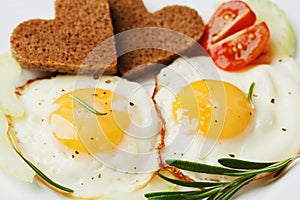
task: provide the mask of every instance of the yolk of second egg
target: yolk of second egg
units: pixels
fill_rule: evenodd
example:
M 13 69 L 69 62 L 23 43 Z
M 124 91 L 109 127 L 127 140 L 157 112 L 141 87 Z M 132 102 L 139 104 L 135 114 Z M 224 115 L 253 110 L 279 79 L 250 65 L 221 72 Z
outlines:
M 65 146 L 74 150 L 83 152 L 86 151 L 93 152 L 106 151 L 112 149 L 120 143 L 124 135 L 124 131 L 121 129 L 128 127 L 129 123 L 129 119 L 127 113 L 123 111 L 113 111 L 112 107 L 113 99 L 113 93 L 107 90 L 87 88 L 85 89 L 79 89 L 61 96 L 53 103 L 59 107 L 55 111 L 51 113 L 50 121 L 55 137 Z M 97 115 L 91 112 L 72 98 L 71 94 L 99 112 L 106 113 L 105 115 Z M 122 121 L 118 122 L 115 120 L 114 115 L 123 115 Z
M 193 82 L 181 89 L 177 95 L 172 107 L 174 119 L 178 123 L 184 119 L 188 119 L 190 123 L 193 121 L 197 123 L 196 133 L 203 133 L 207 138 L 216 139 L 228 139 L 239 135 L 244 132 L 249 125 L 251 121 L 253 113 L 253 110 L 245 94 L 240 89 L 233 85 L 225 82 L 212 80 L 202 80 Z

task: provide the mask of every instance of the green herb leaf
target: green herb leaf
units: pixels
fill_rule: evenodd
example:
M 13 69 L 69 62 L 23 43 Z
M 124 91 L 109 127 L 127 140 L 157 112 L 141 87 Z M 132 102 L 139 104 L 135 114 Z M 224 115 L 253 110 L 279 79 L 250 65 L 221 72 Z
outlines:
M 70 97 L 84 107 L 91 112 L 97 115 L 107 115 L 107 113 L 101 112 L 98 111 L 93 108 L 77 97 L 73 95 L 70 94 Z
M 207 182 L 209 181 L 203 182 L 193 182 L 183 181 L 175 179 L 169 178 L 165 176 L 158 172 L 157 171 L 157 175 L 163 179 L 171 183 L 182 186 L 189 187 L 193 187 L 197 188 L 208 187 L 216 186 L 228 184 L 228 182 Z
M 145 194 L 145 197 L 151 199 L 151 200 L 156 199 L 177 199 L 187 197 L 191 195 L 198 194 L 199 192 L 202 193 L 202 191 L 201 190 L 197 190 L 195 191 L 191 191 L 175 192 L 157 192 L 149 193 Z
M 222 188 L 218 188 L 220 189 L 218 190 L 214 193 L 213 193 L 205 200 L 215 200 L 215 198 L 219 195 L 222 190 Z
M 201 173 L 212 174 L 225 175 L 232 173 L 232 174 L 237 173 L 241 173 L 246 171 L 244 171 L 232 169 L 216 166 L 209 165 L 205 164 L 192 162 L 188 161 L 176 160 L 166 160 L 166 163 L 172 166 L 179 168 L 179 169 L 191 171 Z
M 277 162 L 254 162 L 242 160 L 229 158 L 222 158 L 217 161 L 222 165 L 226 167 L 238 169 L 261 169 L 267 167 L 276 163 Z
M 209 189 L 192 191 L 174 192 L 157 192 L 145 194 L 145 197 L 149 199 L 150 200 L 172 200 L 179 199 L 177 200 L 187 199 L 191 200 L 192 199 L 203 199 L 208 197 L 213 194 L 217 193 L 221 189 L 217 188 L 211 188 Z
M 197 194 L 193 194 L 189 195 L 187 199 L 192 200 L 206 199 L 207 198 L 219 192 L 220 192 L 220 188 L 219 188 L 215 187 L 217 188 L 212 188 L 203 190 L 199 190 L 201 191 Z
M 236 183 L 232 186 L 228 186 L 231 188 L 225 188 L 223 193 L 216 198 L 214 199 L 217 200 L 226 200 L 230 199 L 233 195 L 245 185 L 251 181 L 257 176 L 255 175 L 251 175 L 253 176 L 250 176 L 242 178 Z
M 273 172 L 274 172 L 281 169 L 286 167 L 292 160 L 293 162 L 293 158 L 291 158 L 281 162 L 278 162 L 265 168 L 254 170 L 247 171 L 243 172 L 231 173 L 232 172 L 226 173 L 223 175 L 234 176 L 250 176 L 264 173 Z
M 272 177 L 276 178 L 289 166 L 287 165 L 286 167 L 282 168 L 276 172 L 274 176 Z
M 253 93 L 255 85 L 255 81 L 254 83 L 253 81 L 249 88 L 248 95 L 248 101 L 252 107 L 254 106 L 252 98 L 253 97 Z
M 33 163 L 32 163 L 23 156 L 19 151 L 14 148 L 15 150 L 22 159 L 27 163 L 29 167 L 31 167 L 33 171 L 45 181 L 52 186 L 65 192 L 72 193 L 74 192 L 74 190 L 63 186 L 53 181 L 49 178 L 40 170 L 36 167 L 35 167 Z

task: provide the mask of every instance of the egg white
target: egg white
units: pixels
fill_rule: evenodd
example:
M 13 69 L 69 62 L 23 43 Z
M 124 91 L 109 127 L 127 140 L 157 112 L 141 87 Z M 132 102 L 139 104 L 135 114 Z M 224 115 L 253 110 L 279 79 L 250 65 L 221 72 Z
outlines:
M 279 59 L 271 65 L 261 65 L 253 66 L 246 70 L 238 72 L 227 72 L 216 68 L 208 57 L 197 57 L 186 59 L 182 58 L 178 59 L 172 64 L 161 71 L 157 78 L 159 87 L 159 90 L 155 98 L 161 109 L 166 122 L 166 143 L 167 145 L 163 154 L 163 159 L 182 159 L 211 164 L 217 164 L 217 158 L 233 156 L 237 158 L 258 161 L 278 161 L 295 155 L 298 153 L 300 145 L 300 136 L 298 132 L 298 114 L 300 111 L 300 79 L 299 81 L 300 68 L 299 64 L 292 58 Z M 195 134 L 195 130 L 196 125 L 183 120 L 183 124 L 177 124 L 174 119 L 172 109 L 172 102 L 174 101 L 179 90 L 187 84 L 202 79 L 220 80 L 230 83 L 241 89 L 247 96 L 251 83 L 255 82 L 253 100 L 255 112 L 252 123 L 249 126 L 245 133 L 232 139 L 218 140 L 207 139 L 202 134 Z

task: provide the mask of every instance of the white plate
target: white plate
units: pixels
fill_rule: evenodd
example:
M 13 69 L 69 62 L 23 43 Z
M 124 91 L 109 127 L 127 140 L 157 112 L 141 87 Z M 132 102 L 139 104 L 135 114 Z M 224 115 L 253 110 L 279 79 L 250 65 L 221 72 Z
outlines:
M 7 1 L 1 0 L 0 3 L 0 53 L 9 52 L 9 38 L 13 28 L 22 21 L 34 18 L 38 18 L 49 19 L 54 17 L 54 0 L 45 0 L 41 1 L 37 0 L 11 0 Z M 241 192 L 235 198 L 241 200 L 250 199 L 273 199 L 286 199 L 287 196 L 290 199 L 297 199 L 299 193 L 297 184 L 300 179 L 300 163 L 290 168 L 288 172 L 277 181 L 257 187 L 257 184 L 248 187 Z M 37 184 L 36 183 L 32 184 L 18 181 L 0 171 L 0 189 L 1 199 L 18 200 L 24 199 L 35 200 L 45 199 L 50 200 L 58 200 L 62 198 L 59 197 L 52 192 Z M 151 11 L 155 11 L 166 5 L 171 5 L 175 4 L 186 5 L 198 10 L 199 14 L 203 17 L 204 21 L 207 21 L 212 13 L 217 2 L 222 2 L 219 0 L 167 0 L 163 1 L 159 0 L 144 0 L 147 8 Z M 285 11 L 294 29 L 297 39 L 300 39 L 300 26 L 298 22 L 300 16 L 299 11 L 300 5 L 300 1 L 290 0 L 272 0 L 276 3 Z M 300 50 L 297 53 L 297 60 L 300 61 Z M 300 49 L 300 45 L 298 42 L 298 50 Z

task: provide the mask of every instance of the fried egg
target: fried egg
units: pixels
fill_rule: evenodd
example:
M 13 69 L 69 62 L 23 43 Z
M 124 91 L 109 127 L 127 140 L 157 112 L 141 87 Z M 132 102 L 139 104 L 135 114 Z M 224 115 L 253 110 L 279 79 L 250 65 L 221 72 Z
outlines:
M 222 157 L 230 157 L 258 161 L 278 161 L 296 155 L 300 146 L 300 136 L 298 132 L 298 114 L 300 110 L 300 82 L 299 78 L 300 70 L 299 64 L 292 58 L 279 59 L 271 65 L 261 65 L 253 66 L 246 70 L 237 72 L 228 72 L 216 69 L 208 57 L 196 57 L 187 59 L 181 58 L 160 72 L 157 79 L 159 89 L 155 97 L 166 123 L 166 133 L 165 138 L 166 146 L 162 154 L 164 159 L 181 159 L 217 165 L 217 160 Z M 252 96 L 248 96 L 250 86 L 255 83 Z
M 138 191 L 146 187 L 153 177 L 153 173 L 158 167 L 157 160 L 156 143 L 161 124 L 155 111 L 154 105 L 148 93 L 140 84 L 134 83 L 118 77 L 104 76 L 97 79 L 85 76 L 60 76 L 33 80 L 18 88 L 17 92 L 24 108 L 24 115 L 20 117 L 12 117 L 10 130 L 15 136 L 20 152 L 46 175 L 52 180 L 75 191 L 71 196 L 83 198 L 97 198 L 109 196 L 113 194 L 129 194 L 134 191 Z M 99 116 L 91 111 L 98 111 Z M 141 195 L 136 199 L 142 199 Z

